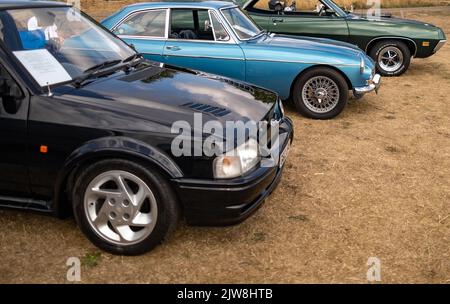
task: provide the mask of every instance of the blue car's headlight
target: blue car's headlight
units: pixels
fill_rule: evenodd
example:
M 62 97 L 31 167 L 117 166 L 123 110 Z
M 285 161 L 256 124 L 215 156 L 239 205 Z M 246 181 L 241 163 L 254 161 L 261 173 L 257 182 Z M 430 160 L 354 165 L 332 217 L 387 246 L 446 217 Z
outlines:
M 366 66 L 366 63 L 364 57 L 361 56 L 360 59 L 360 73 L 363 74 L 364 74 Z

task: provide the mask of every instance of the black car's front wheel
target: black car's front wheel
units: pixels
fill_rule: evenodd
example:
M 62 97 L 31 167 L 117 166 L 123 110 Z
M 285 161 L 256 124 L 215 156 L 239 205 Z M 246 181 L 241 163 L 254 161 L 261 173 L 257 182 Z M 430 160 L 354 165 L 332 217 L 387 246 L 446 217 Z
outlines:
M 335 117 L 343 111 L 348 100 L 348 93 L 349 89 L 346 81 L 340 73 L 332 69 L 324 67 L 319 67 L 308 71 L 301 75 L 295 82 L 293 92 L 293 100 L 299 112 L 306 117 L 316 119 L 330 119 Z
M 145 253 L 161 243 L 176 226 L 179 212 L 176 198 L 166 179 L 157 172 L 151 171 L 136 163 L 123 160 L 105 160 L 85 168 L 78 177 L 73 191 L 73 207 L 77 222 L 83 232 L 94 244 L 103 249 L 114 254 L 133 255 Z
M 377 71 L 383 76 L 399 76 L 406 72 L 409 67 L 411 60 L 411 52 L 406 44 L 400 41 L 392 40 L 387 40 L 376 43 L 371 49 L 369 55 L 376 63 Z

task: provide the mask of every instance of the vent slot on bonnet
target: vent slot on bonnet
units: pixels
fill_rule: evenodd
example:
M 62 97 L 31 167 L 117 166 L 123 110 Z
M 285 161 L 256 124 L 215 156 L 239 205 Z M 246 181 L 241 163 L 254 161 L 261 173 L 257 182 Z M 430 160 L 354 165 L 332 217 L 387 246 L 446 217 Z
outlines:
M 210 106 L 210 105 L 199 103 L 195 103 L 192 102 L 184 104 L 181 106 L 184 107 L 192 109 L 203 113 L 210 114 L 211 114 L 217 117 L 222 117 L 227 115 L 231 113 L 231 111 L 224 108 Z

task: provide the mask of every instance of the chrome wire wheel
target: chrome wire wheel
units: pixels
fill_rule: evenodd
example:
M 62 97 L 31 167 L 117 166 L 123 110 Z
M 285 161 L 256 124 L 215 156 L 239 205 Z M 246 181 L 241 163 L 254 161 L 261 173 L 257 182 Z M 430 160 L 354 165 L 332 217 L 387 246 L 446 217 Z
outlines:
M 398 70 L 398 69 L 402 67 L 404 60 L 403 54 L 401 50 L 398 48 L 394 46 L 390 46 L 385 48 L 379 53 L 378 60 L 379 65 L 384 71 L 389 72 L 394 72 Z
M 154 194 L 143 180 L 131 173 L 124 171 L 108 171 L 97 176 L 91 181 L 86 190 L 84 197 L 84 206 L 88 222 L 98 236 L 108 242 L 123 246 L 132 245 L 139 243 L 148 237 L 152 232 L 156 224 L 158 213 L 157 203 Z
M 331 111 L 338 105 L 340 97 L 339 87 L 332 79 L 325 76 L 317 76 L 308 80 L 303 87 L 302 92 L 302 99 L 304 103 L 308 109 L 315 113 L 326 113 Z

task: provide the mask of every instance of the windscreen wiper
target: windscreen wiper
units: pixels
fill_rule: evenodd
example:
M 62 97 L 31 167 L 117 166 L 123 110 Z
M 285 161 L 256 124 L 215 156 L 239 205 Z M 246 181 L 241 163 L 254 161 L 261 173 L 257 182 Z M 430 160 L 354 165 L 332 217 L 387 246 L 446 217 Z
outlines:
M 122 61 L 122 63 L 130 63 L 129 66 L 132 67 L 133 67 L 141 63 L 145 59 L 142 54 L 138 53 L 135 53 Z
M 106 61 L 102 63 L 93 66 L 85 70 L 81 76 L 77 78 L 74 79 L 74 83 L 76 87 L 80 87 L 86 80 L 99 76 L 99 71 L 106 68 L 122 63 L 122 60 L 112 60 L 110 61 Z

